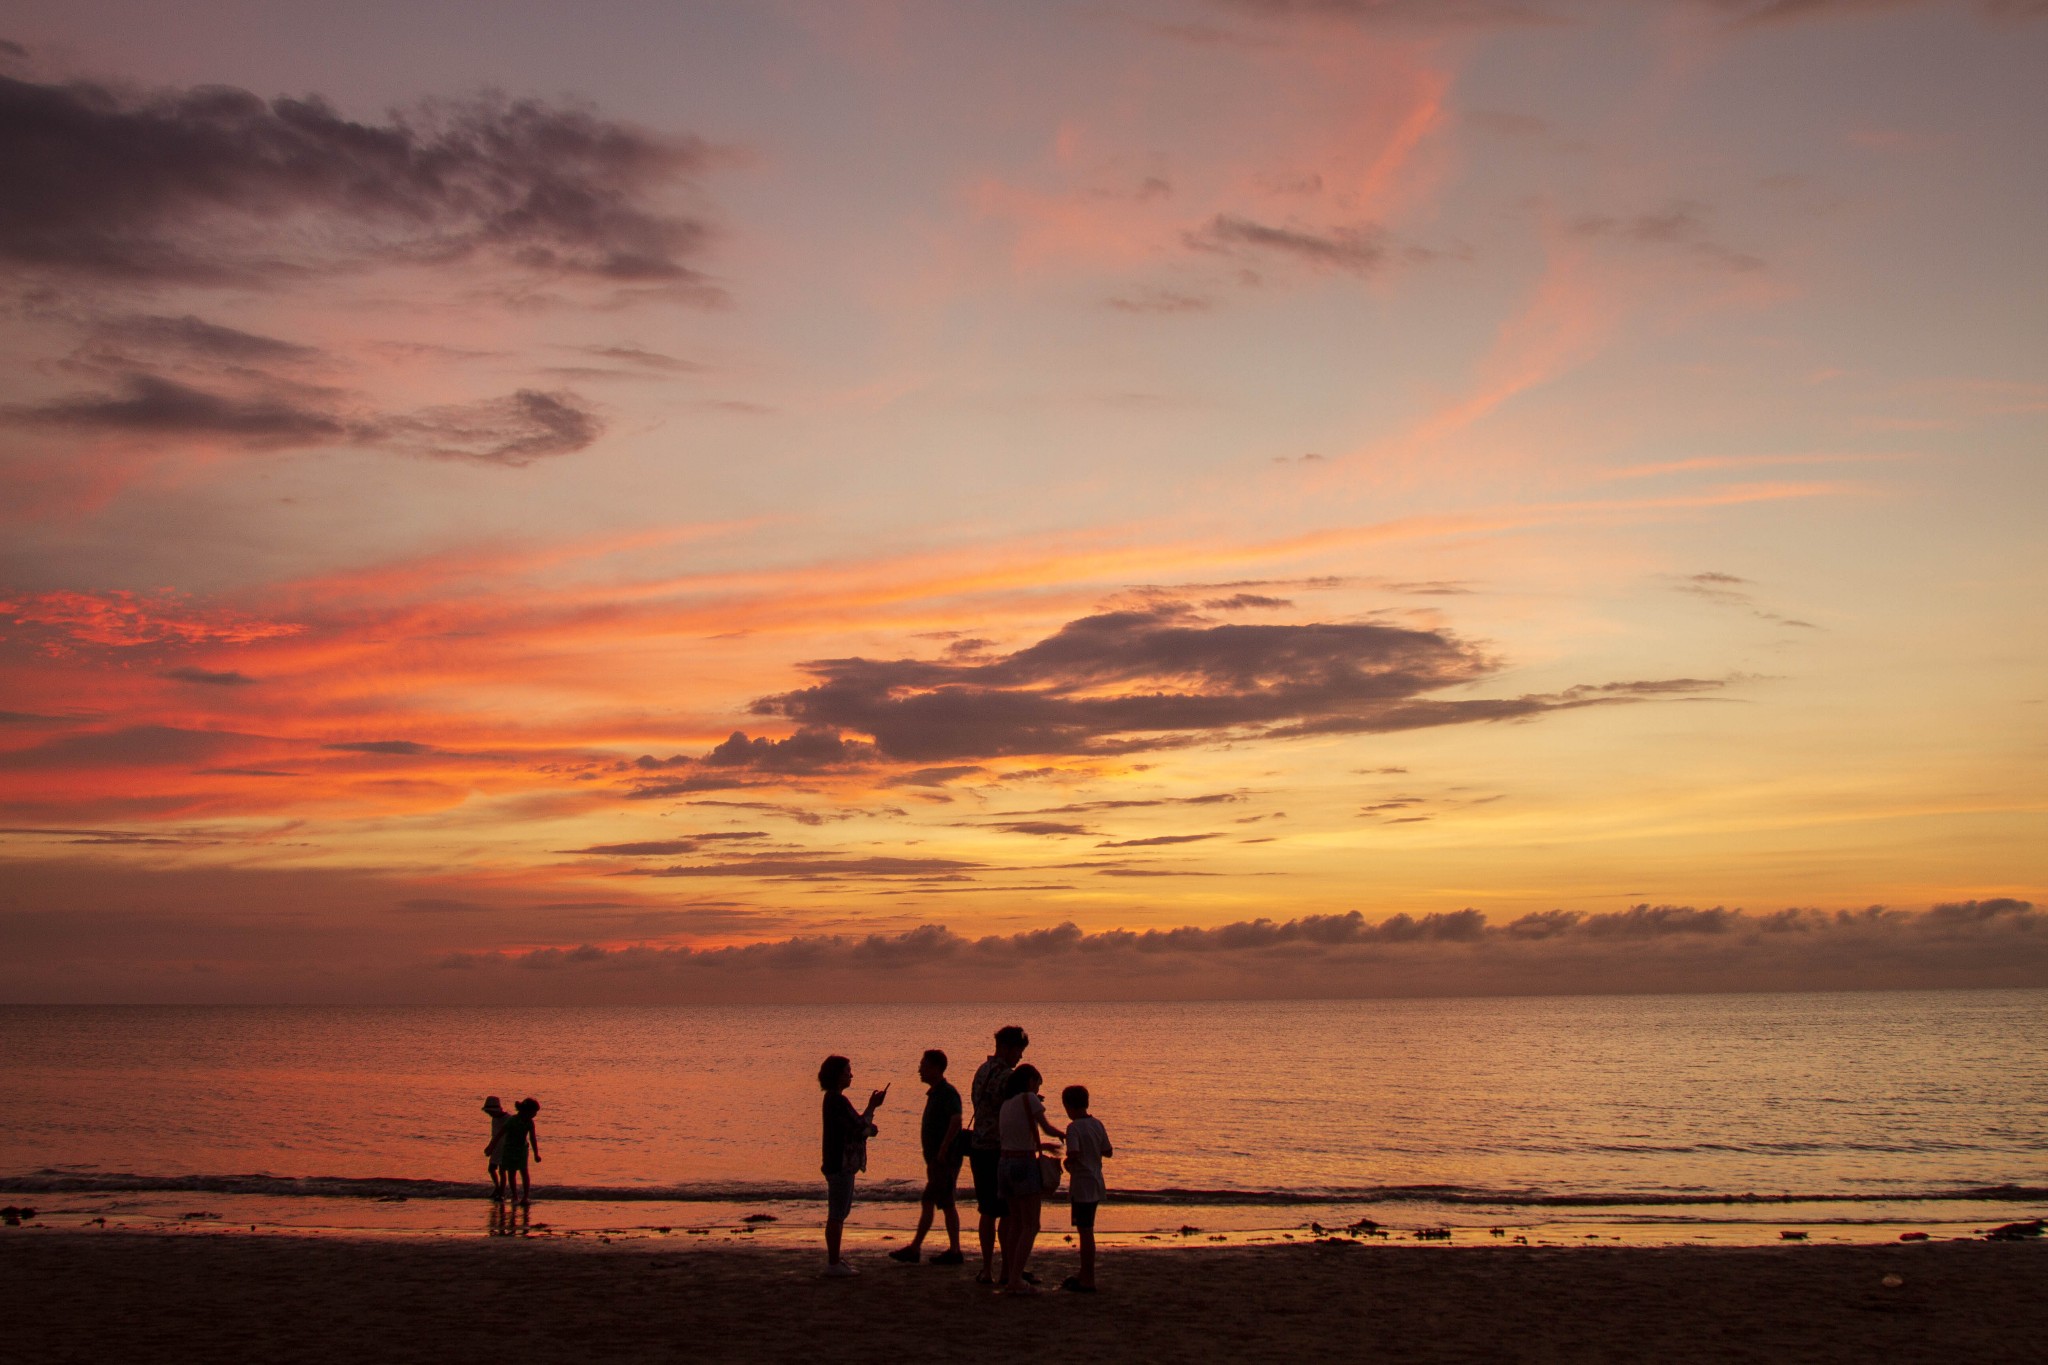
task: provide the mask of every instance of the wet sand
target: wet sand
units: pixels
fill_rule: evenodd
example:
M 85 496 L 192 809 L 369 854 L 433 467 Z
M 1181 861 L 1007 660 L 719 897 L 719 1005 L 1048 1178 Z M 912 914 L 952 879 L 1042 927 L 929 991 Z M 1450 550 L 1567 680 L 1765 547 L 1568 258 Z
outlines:
M 0 1238 L 0 1282 L 9 1287 L 3 1332 L 10 1358 L 39 1361 L 438 1361 L 507 1353 L 523 1362 L 725 1360 L 955 1361 L 963 1357 L 1202 1362 L 1331 1359 L 1430 1361 L 2038 1361 L 2048 1333 L 2048 1244 L 1939 1243 L 1863 1247 L 1430 1249 L 1346 1244 L 1124 1251 L 1103 1258 L 1103 1294 L 1007 1299 L 972 1284 L 972 1269 L 898 1266 L 876 1252 L 858 1256 L 859 1278 L 821 1280 L 819 1253 L 781 1248 L 523 1239 L 361 1239 L 216 1232 L 177 1235 L 8 1228 Z M 1038 1267 L 1050 1287 L 1073 1269 L 1073 1251 L 1055 1247 Z

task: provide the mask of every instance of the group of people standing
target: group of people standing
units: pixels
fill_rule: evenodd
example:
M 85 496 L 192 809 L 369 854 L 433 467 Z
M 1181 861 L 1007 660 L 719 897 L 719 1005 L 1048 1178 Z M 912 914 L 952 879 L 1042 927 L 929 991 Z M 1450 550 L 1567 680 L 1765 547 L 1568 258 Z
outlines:
M 486 1096 L 482 1109 L 491 1121 L 491 1137 L 485 1149 L 495 1203 L 511 1199 L 516 1187 L 518 1204 L 524 1206 L 530 1203 L 530 1177 L 528 1171 L 528 1154 L 536 1162 L 540 1161 L 535 1120 L 541 1106 L 532 1096 L 518 1101 L 509 1115 L 497 1095 Z
M 920 1130 L 926 1177 L 916 1231 L 908 1245 L 888 1254 L 896 1261 L 917 1263 L 935 1218 L 942 1215 L 950 1245 L 931 1264 L 963 1264 L 955 1191 L 963 1159 L 970 1168 L 979 1216 L 980 1271 L 976 1281 L 1010 1294 L 1037 1293 L 1037 1280 L 1027 1269 L 1040 1228 L 1044 1196 L 1057 1188 L 1062 1168 L 1071 1178 L 1069 1200 L 1081 1256 L 1080 1272 L 1061 1283 L 1063 1291 L 1095 1293 L 1095 1214 L 1106 1192 L 1100 1163 L 1113 1152 L 1105 1127 L 1091 1113 L 1087 1087 L 1070 1085 L 1060 1095 L 1069 1123 L 1062 1129 L 1047 1118 L 1039 1069 L 1021 1061 L 1030 1039 L 1022 1027 L 1011 1025 L 994 1033 L 994 1050 L 977 1070 L 971 1084 L 972 1118 L 965 1124 L 961 1094 L 945 1077 L 949 1058 L 938 1048 L 925 1052 L 917 1074 L 928 1088 Z M 826 1275 L 851 1276 L 857 1272 L 841 1256 L 842 1228 L 851 1208 L 855 1176 L 866 1168 L 866 1142 L 878 1132 L 872 1116 L 887 1098 L 888 1086 L 871 1092 L 866 1107 L 857 1111 L 845 1094 L 854 1077 L 850 1060 L 837 1054 L 826 1058 L 817 1075 L 824 1096 L 821 1170 L 827 1183 Z

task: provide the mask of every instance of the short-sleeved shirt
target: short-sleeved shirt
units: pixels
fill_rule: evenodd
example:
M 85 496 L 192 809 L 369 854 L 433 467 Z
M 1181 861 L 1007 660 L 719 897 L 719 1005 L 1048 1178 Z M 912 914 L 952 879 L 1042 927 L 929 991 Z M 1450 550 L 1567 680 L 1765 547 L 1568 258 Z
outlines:
M 1105 1198 L 1106 1188 L 1102 1172 L 1102 1161 L 1111 1146 L 1104 1125 L 1091 1115 L 1071 1121 L 1066 1134 L 1067 1168 L 1071 1176 L 1070 1199 L 1075 1203 L 1098 1202 Z
M 1044 1105 L 1041 1097 L 1029 1090 L 1020 1092 L 1003 1103 L 999 1116 L 1000 1147 L 1006 1151 L 1036 1152 L 1039 1140 L 1040 1124 L 1044 1114 Z
M 941 1150 L 949 1127 L 960 1118 L 963 1109 L 961 1097 L 956 1088 L 942 1078 L 929 1087 L 921 1122 L 921 1143 L 926 1164 L 931 1164 L 950 1154 Z
M 515 1113 L 509 1117 L 500 1132 L 497 1142 L 497 1158 L 500 1165 L 522 1167 L 526 1164 L 528 1145 L 535 1128 L 535 1121 L 530 1115 Z
M 998 1131 L 999 1114 L 1003 1101 L 1002 1088 L 1015 1064 L 992 1054 L 978 1069 L 971 1084 L 973 1111 L 973 1146 L 992 1150 L 1000 1146 Z
M 821 1174 L 833 1176 L 851 1172 L 858 1162 L 849 1160 L 866 1137 L 866 1126 L 855 1109 L 842 1093 L 826 1093 L 823 1102 L 823 1138 L 821 1154 Z

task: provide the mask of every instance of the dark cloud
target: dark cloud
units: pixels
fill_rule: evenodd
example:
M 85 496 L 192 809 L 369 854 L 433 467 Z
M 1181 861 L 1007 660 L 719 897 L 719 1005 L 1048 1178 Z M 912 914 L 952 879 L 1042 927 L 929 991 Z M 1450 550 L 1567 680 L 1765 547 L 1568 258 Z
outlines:
M 197 835 L 166 833 L 147 833 L 123 830 L 33 827 L 0 828 L 0 836 L 22 837 L 87 846 L 161 846 L 194 847 L 219 845 L 223 840 Z
M 259 680 L 236 671 L 211 671 L 193 667 L 180 667 L 164 671 L 159 676 L 171 680 L 204 685 L 233 687 L 253 685 Z
M 1752 585 L 1750 580 L 1726 572 L 1706 571 L 1681 577 L 1674 585 L 1674 590 L 1701 598 L 1716 605 L 1742 610 L 1758 619 L 1793 628 L 1818 631 L 1822 628 L 1811 622 L 1791 617 L 1760 606 L 1748 590 Z
M 414 897 L 400 901 L 397 908 L 403 911 L 418 913 L 465 913 L 486 912 L 497 908 L 485 903 L 448 897 Z
M 138 315 L 101 319 L 92 328 L 95 341 L 159 351 L 177 351 L 216 361 L 263 364 L 304 362 L 321 358 L 324 353 L 317 348 L 219 325 L 189 314 L 180 316 Z
M 61 716 L 36 713 L 0 710 L 0 725 L 30 727 L 40 728 L 71 723 L 71 720 Z
M 1113 810 L 1181 805 L 1202 806 L 1242 802 L 1246 797 L 1240 793 L 1211 793 L 1190 797 L 1103 799 L 1010 813 L 1016 815 L 1071 814 Z
M 626 800 L 652 800 L 709 791 L 732 790 L 755 785 L 740 777 L 711 774 L 702 774 L 686 778 L 634 782 L 624 794 Z
M 1657 687 L 1677 692 L 1692 684 L 1615 683 L 1558 696 L 1448 700 L 1426 694 L 1479 681 L 1496 667 L 1488 654 L 1446 632 L 1371 623 L 1280 625 L 1206 624 L 1176 603 L 1108 613 L 1071 621 L 1054 635 L 1012 653 L 973 660 L 827 659 L 803 664 L 817 685 L 757 700 L 752 709 L 814 727 L 867 734 L 883 758 L 928 764 L 1027 755 L 1121 754 L 1233 737 L 1383 732 L 1538 715 L 1551 710 L 1638 699 Z
M 672 374 L 702 372 L 706 367 L 700 364 L 635 346 L 615 345 L 590 345 L 570 348 L 581 354 L 642 369 Z
M 630 874 L 664 878 L 703 877 L 758 877 L 778 879 L 899 878 L 949 874 L 984 869 L 984 864 L 954 859 L 881 856 L 846 857 L 837 855 L 787 856 L 763 854 L 718 863 L 683 865 L 645 871 L 637 870 Z
M 1205 297 L 1164 289 L 1141 289 L 1104 299 L 1104 306 L 1117 311 L 1136 314 L 1184 314 L 1210 311 L 1213 307 L 1213 301 Z
M 785 739 L 751 738 L 738 730 L 696 762 L 710 768 L 739 768 L 778 774 L 811 774 L 860 767 L 876 758 L 873 745 L 847 740 L 830 727 L 804 727 Z
M 1222 837 L 1214 833 L 1203 834 L 1156 836 L 1124 840 L 1103 842 L 1097 847 L 1112 848 L 1127 848 L 1169 846 L 1209 840 Z
M 1280 609 L 1293 607 L 1294 603 L 1288 599 L 1248 593 L 1237 593 L 1229 597 L 1205 600 L 1201 604 L 1204 609 L 1223 611 L 1261 609 Z
M 1074 823 L 1042 821 L 1017 821 L 977 827 L 987 828 L 1009 833 L 1037 836 L 1090 836 L 1097 832 L 1086 826 Z
M 535 274 L 705 289 L 693 265 L 709 234 L 702 221 L 664 210 L 663 195 L 708 165 L 709 151 L 695 140 L 663 138 L 579 108 L 497 98 L 423 106 L 378 123 L 351 122 L 317 99 L 263 99 L 247 91 L 215 86 L 141 94 L 94 83 L 42 84 L 0 77 L 0 240 L 0 264 L 109 282 L 261 284 L 385 263 L 436 265 L 487 259 Z
M 2048 983 L 2048 916 L 2022 900 L 1996 900 L 1911 912 L 1790 910 L 1761 914 L 1721 908 L 1639 905 L 1617 912 L 1546 911 L 1495 924 L 1475 909 L 1368 919 L 1358 912 L 1161 929 L 1086 931 L 1073 924 L 970 939 L 935 924 L 895 933 L 798 937 L 726 948 L 543 948 L 547 964 L 684 976 L 691 999 L 728 978 L 742 999 L 775 981 L 859 980 L 868 999 L 917 998 L 1173 998 L 1204 989 L 1257 998 L 1307 991 L 1340 995 L 1536 994 L 1689 990 L 1838 988 L 1855 983 L 1890 986 Z M 527 954 L 489 954 L 463 966 L 524 966 Z M 878 969 L 898 984 L 877 985 Z
M 885 787 L 941 787 L 988 770 L 980 765 L 950 765 L 916 769 L 887 779 L 881 784 Z
M 1769 27 L 1811 20 L 1828 20 L 1887 10 L 1930 6 L 1947 0 L 1704 0 L 1708 4 L 1727 15 L 1735 27 Z M 1989 20 L 2024 21 L 2048 18 L 2048 0 L 1975 0 L 1973 7 L 1979 15 Z
M 1744 273 L 1764 270 L 1765 262 L 1756 256 L 1728 247 L 1707 236 L 1707 220 L 1712 212 L 1705 204 L 1681 199 L 1661 210 L 1624 217 L 1588 215 L 1575 220 L 1571 228 L 1580 235 L 1595 238 L 1610 238 L 1646 245 L 1671 247 L 1685 252 L 1704 265 Z
M 852 809 L 820 810 L 806 807 L 766 802 L 714 800 L 702 800 L 688 803 L 696 807 L 716 807 L 765 813 L 790 819 L 802 825 L 814 827 L 830 822 L 846 821 L 868 814 L 902 817 L 907 813 L 900 808 L 886 807 L 871 812 Z
M 140 439 L 213 438 L 258 451 L 345 443 L 398 453 L 516 467 L 589 447 L 603 432 L 603 421 L 576 394 L 523 389 L 503 397 L 396 414 L 357 411 L 337 392 L 279 383 L 260 375 L 244 376 L 240 392 L 219 392 L 136 369 L 114 375 L 114 390 L 0 409 L 10 422 L 88 436 L 109 435 Z
M 369 443 L 404 453 L 521 468 L 539 459 L 574 453 L 592 445 L 604 431 L 604 424 L 576 393 L 521 389 L 507 396 L 472 403 L 437 407 L 374 420 L 368 431 Z
M 1387 262 L 1391 252 L 1385 232 L 1373 224 L 1343 225 L 1321 232 L 1295 227 L 1275 226 L 1221 213 L 1199 228 L 1183 233 L 1183 242 L 1194 250 L 1232 254 L 1261 253 L 1276 254 L 1321 269 L 1331 269 L 1360 274 L 1371 274 Z
M 2026 922 L 2032 914 L 2034 907 L 2030 902 L 2007 897 L 1939 903 L 1930 907 L 1926 923 L 1941 929 L 1960 928 L 2010 920 Z
M 329 743 L 322 746 L 325 750 L 395 756 L 421 756 L 437 754 L 443 752 L 432 746 L 413 741 L 399 740 L 379 740 Z
M 1556 908 L 1491 922 L 1473 908 L 1376 917 L 1351 912 L 1154 929 L 1085 929 L 1070 923 L 980 937 L 889 921 L 888 932 L 803 935 L 785 913 L 752 909 L 737 896 L 696 899 L 690 880 L 618 877 L 600 898 L 527 888 L 531 901 L 494 883 L 398 878 L 339 868 L 163 867 L 86 848 L 67 858 L 11 858 L 0 906 L 0 998 L 63 1001 L 278 1001 L 583 1003 L 844 1000 L 1001 1001 L 1254 998 L 2048 986 L 2048 915 L 2020 897 L 1956 898 L 1919 913 L 1890 909 L 1756 911 L 1644 903 L 1606 912 Z M 890 859 L 877 870 L 919 897 L 979 889 L 944 879 L 983 870 L 938 860 Z M 833 898 L 855 888 L 831 880 L 870 864 L 861 856 L 799 860 L 792 874 Z M 72 827 L 26 831 L 33 838 L 209 838 L 207 831 Z M 537 995 L 536 974 L 518 970 L 538 946 L 533 964 L 563 967 Z M 723 949 L 687 947 L 693 934 L 726 942 L 798 933 Z M 1083 871 L 1159 871 L 1098 861 Z M 1058 885 L 1044 867 L 1030 872 L 1030 887 Z M 428 970 L 458 952 L 460 973 Z
M 4 414 L 13 421 L 64 429 L 84 434 L 112 434 L 145 437 L 224 437 L 257 449 L 311 445 L 365 437 L 369 432 L 333 411 L 292 401 L 282 396 L 231 396 L 209 391 L 149 373 L 130 372 L 120 376 L 116 392 L 76 396 L 39 405 L 7 407 Z
M 81 767 L 177 766 L 188 767 L 218 759 L 224 752 L 246 746 L 254 737 L 224 732 L 201 731 L 157 725 L 146 725 L 60 736 L 36 745 L 0 754 L 0 769 L 55 769 Z
M 762 831 L 739 831 L 735 832 L 707 832 L 679 838 L 591 846 L 569 851 L 580 854 L 611 856 L 673 856 L 698 852 L 708 844 L 733 840 L 751 840 L 769 837 Z

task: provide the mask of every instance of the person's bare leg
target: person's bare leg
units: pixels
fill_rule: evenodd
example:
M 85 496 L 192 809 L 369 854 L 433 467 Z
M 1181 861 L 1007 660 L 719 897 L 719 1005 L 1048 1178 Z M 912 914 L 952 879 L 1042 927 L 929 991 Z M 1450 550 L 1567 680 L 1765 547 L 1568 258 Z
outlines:
M 919 1251 L 931 1227 L 934 1216 L 934 1198 L 928 1188 L 921 1200 L 919 1219 L 912 1237 L 907 1245 L 907 1250 Z
M 1006 1286 L 1012 1279 L 1011 1267 L 1015 1264 L 1015 1253 L 1019 1208 L 1017 1201 L 1013 1199 L 1006 1199 L 1004 1213 L 999 1220 L 998 1231 L 998 1243 L 1000 1255 L 995 1279 L 997 1284 Z
M 1080 1262 L 1079 1282 L 1089 1288 L 1095 1288 L 1095 1269 L 1096 1251 L 1094 1229 L 1091 1227 L 1078 1230 Z
M 838 1264 L 841 1259 L 840 1249 L 843 1226 L 843 1219 L 829 1217 L 825 1227 L 825 1236 L 828 1264 Z
M 1039 1199 L 1028 1198 L 1011 1200 L 1011 1214 L 1004 1222 L 1014 1225 L 1005 1248 L 1005 1264 L 1004 1285 L 1011 1289 L 1021 1289 L 1027 1286 L 1024 1276 L 1038 1228 L 1039 1216 Z
M 950 1252 L 956 1255 L 960 1254 L 960 1220 L 956 1201 L 950 1199 L 943 1207 L 944 1223 L 948 1237 Z
M 999 1239 L 1000 1223 L 997 1216 L 982 1211 L 979 1218 L 978 1236 L 982 1259 L 981 1279 L 991 1282 L 996 1280 L 993 1267 Z

